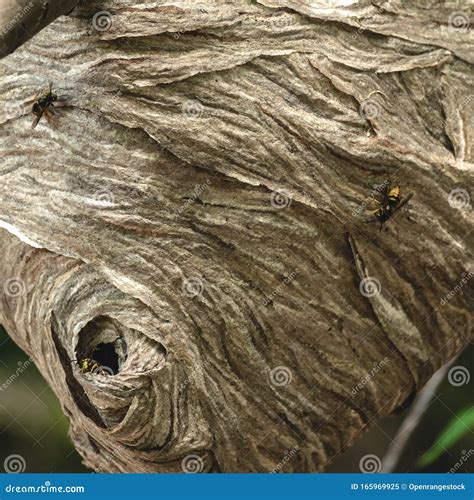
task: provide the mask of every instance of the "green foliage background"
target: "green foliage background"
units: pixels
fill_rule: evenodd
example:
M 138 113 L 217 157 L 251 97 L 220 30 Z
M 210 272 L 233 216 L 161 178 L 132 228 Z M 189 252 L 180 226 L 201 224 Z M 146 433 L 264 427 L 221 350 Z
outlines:
M 59 402 L 32 362 L 6 389 L 0 390 L 0 471 L 3 472 L 2 465 L 6 457 L 12 454 L 20 454 L 26 461 L 26 472 L 88 472 L 87 468 L 83 465 L 68 436 L 68 421 L 61 409 Z M 413 434 L 396 471 L 403 472 L 447 472 L 460 460 L 463 453 L 472 450 L 473 455 L 459 468 L 457 472 L 474 472 L 474 429 L 471 423 L 458 420 L 466 410 L 473 411 L 473 379 L 466 385 L 454 387 L 446 379 L 439 388 L 423 416 L 421 423 Z M 359 462 L 364 455 L 374 454 L 382 458 L 404 417 L 388 417 L 376 423 L 353 447 L 336 458 L 328 472 L 359 472 Z M 14 343 L 0 326 L 0 388 L 28 358 Z M 454 364 L 465 366 L 473 376 L 474 346 L 470 345 Z M 457 425 L 456 429 L 451 428 L 451 434 L 457 436 L 457 441 L 446 449 L 446 436 L 440 438 L 451 422 Z M 424 453 L 424 462 L 431 462 L 423 467 L 417 465 Z

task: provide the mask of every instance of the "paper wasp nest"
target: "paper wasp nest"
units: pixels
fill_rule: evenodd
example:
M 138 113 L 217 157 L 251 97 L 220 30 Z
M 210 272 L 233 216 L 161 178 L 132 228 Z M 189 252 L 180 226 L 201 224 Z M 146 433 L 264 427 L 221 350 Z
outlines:
M 416 3 L 391 2 L 387 9 L 364 0 L 328 8 L 326 1 L 263 0 L 256 2 L 90 2 L 61 18 L 1 62 L 0 98 L 5 110 L 1 117 L 0 270 L 1 285 L 0 322 L 35 362 L 56 393 L 71 421 L 71 435 L 87 465 L 101 471 L 313 471 L 322 469 L 377 418 L 397 408 L 472 338 L 472 280 L 446 301 L 441 301 L 472 269 L 473 227 L 472 197 L 473 141 L 472 103 L 474 38 L 471 32 L 452 20 L 451 10 L 437 4 L 426 10 Z M 379 230 L 377 224 L 365 223 L 367 197 L 388 178 L 400 185 L 402 196 L 413 193 L 411 201 Z M 47 89 L 49 81 L 71 106 L 59 109 L 52 124 L 42 119 L 33 132 L 24 104 L 36 93 Z M 81 371 L 81 360 L 100 355 L 110 373 Z M 378 375 L 366 378 L 377 365 Z

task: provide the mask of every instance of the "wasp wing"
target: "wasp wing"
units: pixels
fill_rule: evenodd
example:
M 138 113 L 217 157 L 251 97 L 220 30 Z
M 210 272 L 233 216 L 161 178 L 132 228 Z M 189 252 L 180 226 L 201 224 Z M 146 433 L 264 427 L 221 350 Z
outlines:
M 36 127 L 40 120 L 43 114 L 43 111 L 41 111 L 41 112 L 37 114 L 31 126 L 31 129 L 34 129 Z

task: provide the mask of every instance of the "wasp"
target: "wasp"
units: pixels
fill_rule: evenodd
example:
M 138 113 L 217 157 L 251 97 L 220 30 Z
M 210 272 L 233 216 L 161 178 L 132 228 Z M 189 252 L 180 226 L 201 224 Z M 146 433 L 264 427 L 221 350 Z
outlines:
M 108 363 L 104 358 L 103 362 L 97 360 L 93 358 L 94 353 L 98 353 L 94 356 L 99 359 L 103 358 L 104 354 L 101 350 L 101 346 L 104 346 L 104 344 L 99 344 L 92 350 L 94 351 L 88 355 L 91 357 L 87 357 L 71 360 L 72 364 L 74 362 L 78 363 L 78 365 L 82 373 L 91 373 L 101 375 L 113 375 L 117 372 L 114 368 L 112 363 L 111 367 L 107 366 L 101 363 Z M 119 341 L 123 340 L 118 336 L 114 341 L 109 344 L 112 345 Z
M 371 212 L 375 219 L 380 222 L 380 232 L 384 223 L 388 220 L 413 197 L 413 193 L 409 193 L 405 198 L 401 198 L 401 190 L 400 186 L 391 184 L 390 181 L 386 181 L 382 186 L 382 188 L 379 192 L 379 198 L 372 198 L 376 206 Z M 368 220 L 367 222 L 372 222 L 372 220 Z
M 32 113 L 36 115 L 36 116 L 30 128 L 34 129 L 37 125 L 44 114 L 49 122 L 54 114 L 53 107 L 65 106 L 63 99 L 56 94 L 52 89 L 52 81 L 49 84 L 49 90 L 45 93 L 37 98 L 34 99 L 34 103 L 32 107 Z
M 95 360 L 93 358 L 87 357 L 86 358 L 82 358 L 78 360 L 76 359 L 72 360 L 71 363 L 77 362 L 79 366 L 82 373 L 96 373 L 101 370 L 101 365 Z
M 97 361 L 92 358 L 84 358 L 79 361 L 79 365 L 82 372 L 83 373 L 90 373 L 94 372 L 94 373 L 100 370 L 101 366 Z

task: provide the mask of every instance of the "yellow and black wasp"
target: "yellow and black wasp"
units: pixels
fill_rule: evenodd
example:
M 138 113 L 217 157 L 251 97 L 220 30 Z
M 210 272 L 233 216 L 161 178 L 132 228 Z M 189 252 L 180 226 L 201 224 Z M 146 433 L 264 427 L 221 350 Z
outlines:
M 49 91 L 34 99 L 34 102 L 31 111 L 36 116 L 31 126 L 32 130 L 37 126 L 43 115 L 47 118 L 48 122 L 49 122 L 54 114 L 54 107 L 66 106 L 63 98 L 58 96 L 52 89 L 52 82 L 49 82 Z
M 382 186 L 382 188 L 379 192 L 379 198 L 372 197 L 372 200 L 376 205 L 374 209 L 369 212 L 374 216 L 376 221 L 380 222 L 380 232 L 384 223 L 388 220 L 413 197 L 413 193 L 409 193 L 406 197 L 402 199 L 401 194 L 401 189 L 399 185 L 392 185 L 390 181 L 386 181 Z M 373 220 L 365 221 L 367 222 L 372 222 Z
M 79 366 L 80 369 L 82 373 L 94 373 L 98 372 L 101 368 L 101 364 L 92 358 L 88 357 L 85 358 L 78 359 L 80 360 L 75 359 L 70 362 L 72 363 L 76 362 Z
M 79 359 L 75 359 L 71 361 L 77 363 L 82 373 L 90 373 L 98 375 L 115 375 L 119 369 L 118 360 L 110 356 L 110 351 L 108 357 L 105 351 L 112 349 L 116 357 L 116 354 L 113 345 L 121 339 L 118 336 L 113 342 L 107 343 L 101 343 L 95 346 L 95 347 L 91 353 L 89 353 L 89 357 L 80 357 Z

